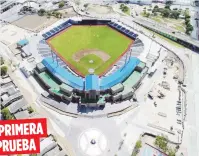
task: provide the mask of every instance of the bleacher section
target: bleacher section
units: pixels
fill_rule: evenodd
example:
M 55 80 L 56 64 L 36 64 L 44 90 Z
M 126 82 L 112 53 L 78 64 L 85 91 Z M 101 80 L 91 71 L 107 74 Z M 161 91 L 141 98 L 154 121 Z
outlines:
M 116 23 L 112 22 L 108 22 L 108 25 L 113 28 L 126 35 L 132 39 L 135 40 L 138 35 L 125 28 L 121 26 Z
M 136 39 L 133 44 L 131 48 L 130 47 L 131 51 L 131 56 L 137 57 L 138 56 L 142 53 L 144 49 L 144 45 L 142 41 L 140 39 Z
M 42 57 L 43 58 L 49 57 L 57 61 L 58 61 L 59 66 L 64 67 L 66 67 L 65 61 L 64 63 L 58 56 L 55 56 L 57 55 L 53 52 L 52 52 L 49 46 L 46 42 L 45 40 L 41 40 L 38 45 L 38 52 Z
M 46 40 L 60 32 L 65 29 L 73 25 L 69 22 L 72 22 L 69 20 L 61 24 L 47 32 L 42 35 L 44 38 Z

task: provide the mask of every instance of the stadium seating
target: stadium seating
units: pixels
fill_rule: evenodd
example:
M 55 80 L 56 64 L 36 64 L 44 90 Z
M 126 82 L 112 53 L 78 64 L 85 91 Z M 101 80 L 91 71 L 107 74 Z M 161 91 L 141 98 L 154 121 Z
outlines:
M 109 22 L 108 25 L 113 28 L 122 33 L 126 35 L 134 40 L 135 40 L 137 36 L 138 35 L 125 28 L 121 26 L 116 23 L 112 22 Z
M 42 35 L 44 38 L 46 40 L 60 32 L 65 29 L 70 27 L 71 26 L 73 25 L 69 22 L 71 21 L 67 21 L 54 28 L 50 30 Z

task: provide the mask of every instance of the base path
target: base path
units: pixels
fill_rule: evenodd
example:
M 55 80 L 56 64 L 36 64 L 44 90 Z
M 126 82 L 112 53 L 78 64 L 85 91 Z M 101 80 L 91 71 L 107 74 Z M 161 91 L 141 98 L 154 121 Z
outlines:
M 90 49 L 86 50 L 83 50 L 76 53 L 72 56 L 74 61 L 79 62 L 81 59 L 82 58 L 87 55 L 92 54 L 93 54 L 101 58 L 103 62 L 106 62 L 110 57 L 108 54 L 102 51 L 94 49 Z

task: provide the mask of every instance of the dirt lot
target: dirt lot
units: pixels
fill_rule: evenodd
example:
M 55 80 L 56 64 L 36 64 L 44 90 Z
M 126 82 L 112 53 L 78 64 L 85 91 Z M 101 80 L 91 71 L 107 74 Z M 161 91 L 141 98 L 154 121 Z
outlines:
M 58 19 L 52 17 L 48 19 L 48 18 L 44 16 L 32 15 L 28 15 L 18 20 L 13 22 L 12 24 L 17 25 L 19 27 L 20 27 L 33 31 L 38 31 L 52 24 L 58 20 Z

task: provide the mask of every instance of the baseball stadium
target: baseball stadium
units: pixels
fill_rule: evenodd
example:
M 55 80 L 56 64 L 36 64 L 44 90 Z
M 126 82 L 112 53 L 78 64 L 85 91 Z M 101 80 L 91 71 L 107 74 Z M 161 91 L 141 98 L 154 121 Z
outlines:
M 84 106 L 104 107 L 106 102 L 115 102 L 134 98 L 134 92 L 139 85 L 142 79 L 146 74 L 148 69 L 145 63 L 140 60 L 137 56 L 139 52 L 137 52 L 136 47 L 143 49 L 143 44 L 136 33 L 114 21 L 108 20 L 86 19 L 78 20 L 70 19 L 63 22 L 42 34 L 43 39 L 40 41 L 38 46 L 39 52 L 43 56 L 43 60 L 35 68 L 34 73 L 39 80 L 45 87 L 50 94 L 51 95 L 66 103 L 74 102 Z

